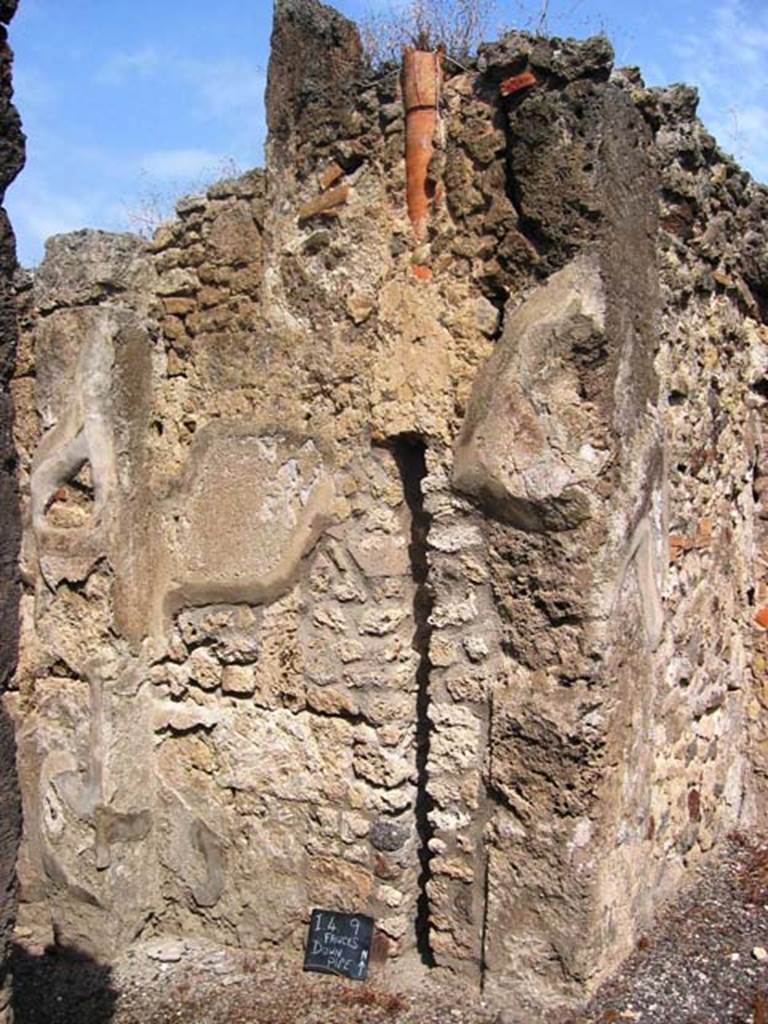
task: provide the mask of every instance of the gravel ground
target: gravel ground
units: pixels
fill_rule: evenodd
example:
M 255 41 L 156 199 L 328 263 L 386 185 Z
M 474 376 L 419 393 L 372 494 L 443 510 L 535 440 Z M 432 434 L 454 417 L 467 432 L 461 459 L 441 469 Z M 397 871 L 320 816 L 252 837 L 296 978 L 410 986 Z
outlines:
M 691 887 L 661 918 L 616 975 L 603 986 L 585 1014 L 572 1019 L 580 1024 L 614 1024 L 623 1020 L 637 1024 L 768 1024 L 768 839 L 733 835 L 718 862 L 704 867 Z
M 16 1024 L 261 1024 L 425 1024 L 495 1024 L 499 1016 L 481 1005 L 462 1004 L 461 993 L 425 984 L 417 992 L 394 992 L 369 984 L 341 980 L 316 973 L 305 974 L 296 965 L 269 963 L 239 951 L 196 942 L 159 941 L 137 946 L 111 969 L 96 966 L 93 961 L 62 953 L 30 957 L 18 951 L 14 969 Z
M 111 969 L 64 950 L 36 955 L 17 949 L 14 963 L 16 1024 L 411 1024 L 501 1024 L 508 1019 L 520 1021 L 512 1006 L 508 1017 L 468 999 L 461 990 L 427 983 L 413 993 L 385 991 L 374 984 L 361 984 L 303 972 L 297 964 L 281 965 L 252 955 L 199 942 L 157 941 L 135 947 Z M 701 870 L 691 888 L 662 917 L 619 972 L 607 982 L 582 1014 L 553 1013 L 548 1024 L 768 1024 L 768 840 L 750 840 L 734 835 L 718 861 Z

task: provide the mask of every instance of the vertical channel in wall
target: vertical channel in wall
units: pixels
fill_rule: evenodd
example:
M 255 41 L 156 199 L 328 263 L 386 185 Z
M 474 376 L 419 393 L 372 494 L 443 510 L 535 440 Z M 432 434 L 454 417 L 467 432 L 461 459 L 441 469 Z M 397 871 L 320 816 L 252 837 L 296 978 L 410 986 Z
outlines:
M 430 746 L 429 695 L 431 664 L 429 651 L 432 628 L 430 620 L 434 599 L 429 580 L 427 541 L 432 518 L 424 506 L 422 482 L 427 473 L 425 443 L 417 435 L 400 435 L 392 440 L 392 450 L 401 478 L 405 499 L 411 515 L 409 554 L 412 575 L 416 585 L 413 611 L 414 625 L 413 646 L 418 655 L 416 711 L 416 752 L 417 792 L 415 809 L 420 866 L 416 920 L 415 924 L 417 949 L 424 965 L 434 967 L 434 957 L 430 941 L 428 885 L 431 876 L 429 843 L 433 832 L 429 817 L 431 801 L 428 791 L 428 766 Z

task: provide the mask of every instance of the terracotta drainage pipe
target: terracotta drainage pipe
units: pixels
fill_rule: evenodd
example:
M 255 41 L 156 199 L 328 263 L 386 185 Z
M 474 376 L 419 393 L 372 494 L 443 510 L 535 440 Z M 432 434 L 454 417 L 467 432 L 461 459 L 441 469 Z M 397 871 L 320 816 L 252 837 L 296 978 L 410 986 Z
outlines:
M 423 238 L 426 231 L 429 200 L 427 189 L 428 170 L 433 151 L 433 141 L 437 125 L 437 117 L 441 80 L 441 52 L 417 50 L 411 47 L 405 47 L 403 53 L 402 86 L 406 120 L 406 180 L 408 213 L 417 239 Z

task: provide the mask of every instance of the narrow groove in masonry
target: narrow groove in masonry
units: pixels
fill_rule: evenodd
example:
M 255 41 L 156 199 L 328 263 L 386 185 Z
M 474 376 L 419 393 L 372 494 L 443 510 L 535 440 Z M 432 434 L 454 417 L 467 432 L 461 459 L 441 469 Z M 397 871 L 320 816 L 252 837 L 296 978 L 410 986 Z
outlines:
M 430 621 L 434 600 L 429 578 L 428 537 L 432 518 L 424 506 L 422 483 L 427 473 L 425 443 L 418 436 L 407 434 L 393 438 L 392 450 L 401 478 L 405 499 L 411 514 L 411 531 L 409 549 L 411 572 L 416 586 L 413 605 L 414 628 L 413 647 L 419 656 L 416 678 L 417 685 L 416 706 L 416 747 L 417 793 L 415 805 L 416 830 L 418 835 L 420 868 L 415 928 L 417 949 L 424 965 L 432 967 L 435 963 L 430 941 L 428 884 L 431 876 L 429 841 L 434 834 L 429 817 L 433 804 L 428 791 L 428 769 L 431 724 L 428 715 L 430 696 L 429 690 L 432 665 L 430 659 L 430 643 L 433 628 Z

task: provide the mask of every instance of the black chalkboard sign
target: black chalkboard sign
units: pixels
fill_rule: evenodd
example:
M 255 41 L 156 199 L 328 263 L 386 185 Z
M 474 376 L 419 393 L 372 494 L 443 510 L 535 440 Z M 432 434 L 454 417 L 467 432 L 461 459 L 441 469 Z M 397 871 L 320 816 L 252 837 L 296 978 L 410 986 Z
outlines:
M 345 976 L 355 980 L 364 980 L 367 975 L 374 922 L 371 917 L 316 909 L 312 911 L 305 952 L 304 971 L 315 971 Z

